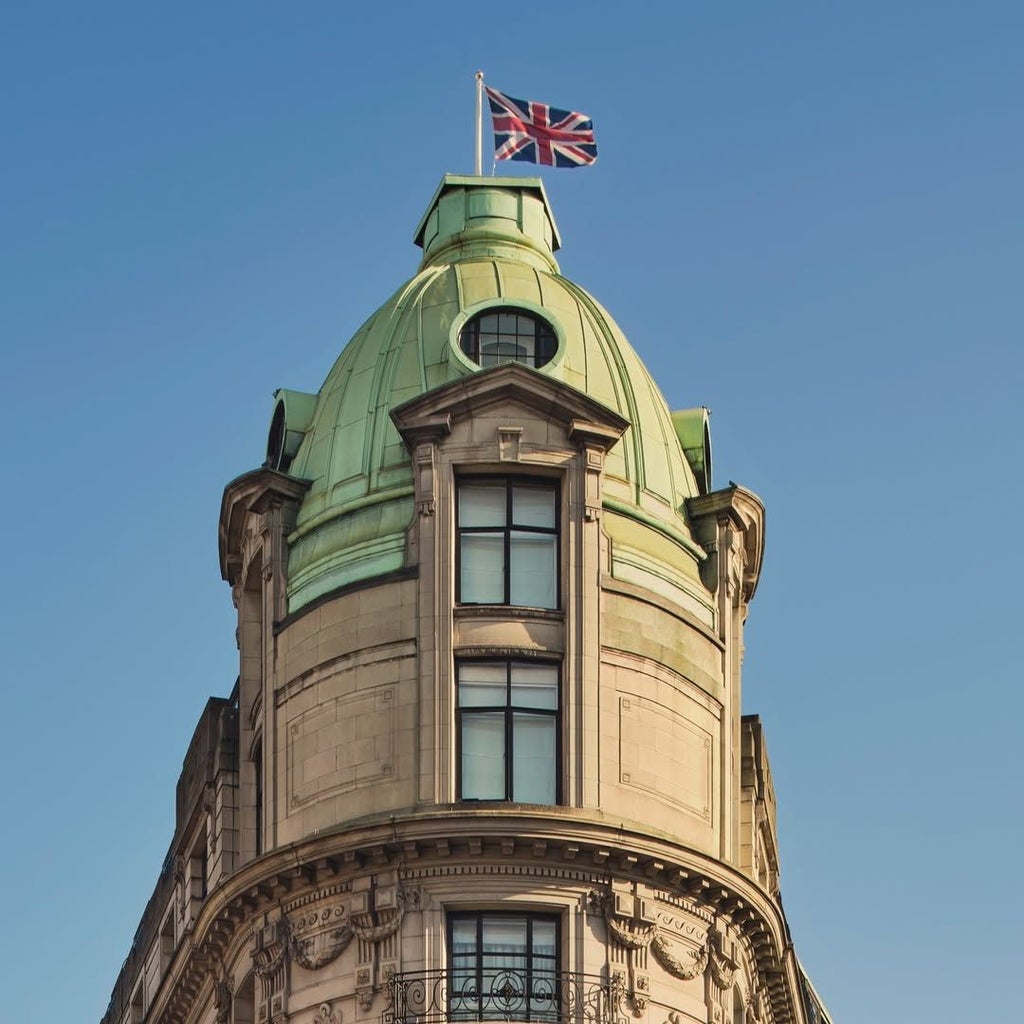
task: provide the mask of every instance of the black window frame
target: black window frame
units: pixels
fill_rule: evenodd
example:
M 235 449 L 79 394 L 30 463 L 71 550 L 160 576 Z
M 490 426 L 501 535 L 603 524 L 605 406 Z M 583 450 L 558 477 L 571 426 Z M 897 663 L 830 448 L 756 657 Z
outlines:
M 523 607 L 536 607 L 551 611 L 559 611 L 562 605 L 561 583 L 562 569 L 562 522 L 561 481 L 556 478 L 526 475 L 482 474 L 460 474 L 456 479 L 455 526 L 456 539 L 455 562 L 455 582 L 456 604 L 468 606 Z M 555 555 L 554 580 L 555 601 L 553 607 L 513 604 L 511 600 L 511 575 L 510 571 L 512 536 L 514 532 L 534 533 L 554 538 Z M 492 534 L 500 531 L 503 535 L 503 599 L 499 602 L 477 602 L 464 600 L 462 593 L 463 536 L 477 534 Z M 505 521 L 503 526 L 464 527 L 460 525 L 463 484 L 494 484 L 500 482 L 505 484 Z M 554 506 L 554 526 L 550 528 L 515 524 L 513 517 L 513 493 L 516 486 L 549 490 L 553 492 Z
M 455 664 L 456 782 L 457 799 L 461 802 L 530 803 L 517 799 L 513 790 L 514 762 L 514 726 L 517 713 L 554 719 L 555 747 L 553 770 L 555 786 L 554 803 L 537 806 L 561 806 L 562 799 L 562 663 L 553 659 L 479 656 L 468 658 L 457 658 Z M 504 717 L 504 796 L 492 798 L 467 797 L 463 795 L 463 723 L 466 716 L 502 713 Z M 460 671 L 463 666 L 474 664 L 504 665 L 506 671 L 505 690 L 505 703 L 501 705 L 473 705 L 467 708 L 462 706 L 460 688 Z M 512 672 L 515 665 L 543 666 L 551 668 L 555 671 L 556 705 L 554 709 L 513 705 L 512 700 Z
M 515 1011 L 515 1019 L 525 1021 L 556 1022 L 562 1018 L 559 1002 L 562 953 L 562 914 L 542 911 L 477 910 L 473 911 L 449 911 L 446 915 L 446 930 L 448 965 L 448 1014 L 451 1021 L 485 1021 L 510 1019 L 507 1014 L 487 1009 L 488 996 L 506 996 L 502 989 L 508 983 L 514 984 L 517 974 L 523 979 L 524 1007 Z M 489 919 L 525 921 L 527 928 L 527 941 L 521 970 L 517 972 L 509 967 L 496 968 L 491 990 L 484 991 L 485 951 L 483 940 L 484 920 Z M 474 921 L 476 926 L 475 951 L 471 954 L 456 954 L 453 930 L 457 921 Z M 554 949 L 552 955 L 536 953 L 533 944 L 533 930 L 536 922 L 554 925 Z M 474 990 L 456 991 L 456 979 L 460 977 L 460 967 L 472 956 Z M 534 987 L 535 963 L 537 959 L 550 960 L 551 970 L 544 973 L 539 990 Z M 456 998 L 462 1003 L 475 996 L 476 1006 L 453 1005 Z
M 512 336 L 517 339 L 529 336 L 533 338 L 535 353 L 532 360 L 513 357 L 499 358 L 494 365 L 516 363 L 538 369 L 550 363 L 554 358 L 558 350 L 559 339 L 553 325 L 538 313 L 526 308 L 513 306 L 490 306 L 479 311 L 469 318 L 459 330 L 458 347 L 467 358 L 477 365 L 483 367 L 482 356 L 483 345 L 481 339 L 490 335 L 481 332 L 482 322 L 488 317 L 513 315 L 517 317 L 516 331 Z M 518 318 L 528 319 L 533 325 L 533 335 L 522 334 L 519 329 Z

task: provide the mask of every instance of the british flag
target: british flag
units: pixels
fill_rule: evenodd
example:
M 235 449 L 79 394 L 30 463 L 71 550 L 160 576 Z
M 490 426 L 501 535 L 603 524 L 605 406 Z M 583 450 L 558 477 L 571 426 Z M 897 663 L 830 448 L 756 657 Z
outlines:
M 558 167 L 578 167 L 594 163 L 597 158 L 597 148 L 591 119 L 585 114 L 564 110 L 540 103 L 512 98 L 490 87 L 485 87 L 491 109 L 495 141 L 495 159 L 524 161 Z

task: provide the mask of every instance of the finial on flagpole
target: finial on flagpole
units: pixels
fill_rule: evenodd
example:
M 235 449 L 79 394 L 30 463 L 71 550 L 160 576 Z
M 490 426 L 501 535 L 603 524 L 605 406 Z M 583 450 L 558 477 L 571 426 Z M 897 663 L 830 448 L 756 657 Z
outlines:
M 476 124 L 475 147 L 475 176 L 482 176 L 482 148 L 483 86 L 484 74 L 482 70 L 478 70 L 475 74 L 476 84 Z

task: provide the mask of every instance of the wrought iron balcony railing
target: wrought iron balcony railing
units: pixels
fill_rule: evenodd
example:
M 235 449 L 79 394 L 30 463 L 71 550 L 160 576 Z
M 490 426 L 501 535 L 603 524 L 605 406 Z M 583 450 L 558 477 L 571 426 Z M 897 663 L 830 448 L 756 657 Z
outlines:
M 389 1004 L 382 1016 L 382 1024 L 456 1024 L 474 1022 L 534 1022 L 538 1024 L 624 1024 L 625 1018 L 621 1011 L 622 992 L 617 986 L 599 976 L 563 971 L 492 968 L 479 972 L 442 970 L 406 972 L 394 975 L 390 981 Z

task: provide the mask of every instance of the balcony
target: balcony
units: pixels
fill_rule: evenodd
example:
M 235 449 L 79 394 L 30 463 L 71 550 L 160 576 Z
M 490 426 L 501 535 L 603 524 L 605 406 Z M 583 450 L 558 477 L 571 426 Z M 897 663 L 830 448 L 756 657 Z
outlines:
M 622 992 L 617 986 L 597 975 L 560 971 L 537 971 L 499 968 L 480 973 L 446 970 L 406 972 L 394 975 L 390 982 L 389 1005 L 382 1015 L 381 1024 L 458 1024 L 467 1022 L 536 1022 L 540 1024 L 625 1024 L 625 1017 L 621 1010 Z

